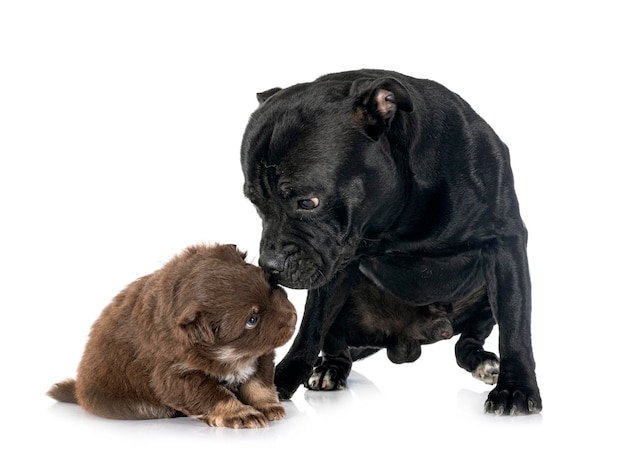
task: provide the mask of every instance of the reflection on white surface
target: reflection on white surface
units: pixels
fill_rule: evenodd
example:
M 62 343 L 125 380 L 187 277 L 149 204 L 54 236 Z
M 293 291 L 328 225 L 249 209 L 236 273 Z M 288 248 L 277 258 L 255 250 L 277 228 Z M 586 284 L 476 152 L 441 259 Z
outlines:
M 140 421 L 122 421 L 102 419 L 85 412 L 76 405 L 56 403 L 42 395 L 47 387 L 27 385 L 23 388 L 35 396 L 10 409 L 23 419 L 12 426 L 20 426 L 19 433 L 9 441 L 18 440 L 23 452 L 36 451 L 43 445 L 51 451 L 69 458 L 84 457 L 88 449 L 90 457 L 134 456 L 169 457 L 173 455 L 224 454 L 246 457 L 262 449 L 277 458 L 318 457 L 320 452 L 345 444 L 351 453 L 363 457 L 379 454 L 406 456 L 408 450 L 423 454 L 482 458 L 497 451 L 507 451 L 506 457 L 527 458 L 530 451 L 540 451 L 545 454 L 606 453 L 606 457 L 613 457 L 615 440 L 619 438 L 618 427 L 608 416 L 622 401 L 615 401 L 608 392 L 596 393 L 592 402 L 588 397 L 595 390 L 590 383 L 580 397 L 581 384 L 565 384 L 560 376 L 578 357 L 564 355 L 559 348 L 543 353 L 538 374 L 545 410 L 539 415 L 510 417 L 483 413 L 483 405 L 491 387 L 475 379 L 454 362 L 454 339 L 423 347 L 422 356 L 414 364 L 392 365 L 383 351 L 354 364 L 346 389 L 332 392 L 310 391 L 301 386 L 291 400 L 283 402 L 287 412 L 285 420 L 272 422 L 267 429 L 240 430 L 212 428 L 197 420 L 188 418 Z M 497 348 L 497 326 L 485 346 L 489 351 Z M 42 413 L 34 420 L 27 413 Z M 540 341 L 538 349 L 551 349 Z M 35 428 L 37 438 L 31 438 Z M 286 345 L 279 354 L 286 352 Z
M 188 418 L 141 421 L 120 421 L 101 419 L 85 412 L 75 405 L 52 403 L 44 414 L 46 429 L 39 435 L 56 451 L 78 454 L 88 444 L 98 458 L 119 454 L 146 454 L 156 457 L 164 457 L 170 454 L 196 454 L 205 449 L 211 453 L 246 454 L 259 448 L 272 452 L 274 457 L 293 457 L 295 450 L 305 457 L 314 456 L 319 449 L 332 448 L 345 443 L 352 452 L 362 455 L 385 453 L 406 453 L 406 448 L 418 448 L 422 453 L 444 451 L 444 455 L 467 452 L 468 445 L 475 445 L 477 437 L 489 443 L 489 448 L 506 446 L 509 441 L 515 443 L 521 438 L 545 437 L 543 414 L 523 417 L 507 418 L 484 414 L 482 408 L 487 392 L 478 381 L 474 384 L 470 375 L 453 366 L 443 372 L 444 377 L 456 373 L 451 381 L 406 379 L 420 377 L 419 361 L 410 365 L 396 366 L 387 361 L 382 354 L 356 364 L 364 370 L 352 372 L 346 390 L 331 392 L 312 392 L 301 387 L 290 401 L 283 402 L 288 414 L 284 420 L 273 422 L 265 429 L 241 430 L 209 427 L 197 420 Z M 464 378 L 470 383 L 464 389 L 450 389 Z M 518 457 L 514 450 L 509 456 Z M 553 430 L 552 438 L 559 433 Z
M 405 457 L 408 453 L 481 458 L 497 451 L 507 451 L 506 457 L 527 458 L 530 451 L 552 454 L 594 453 L 600 457 L 615 457 L 615 442 L 619 434 L 617 425 L 607 417 L 612 409 L 610 393 L 597 395 L 593 401 L 577 402 L 579 386 L 568 385 L 551 373 L 549 364 L 542 364 L 538 373 L 545 407 L 541 414 L 529 416 L 503 417 L 483 413 L 483 404 L 491 387 L 477 380 L 456 365 L 453 354 L 455 339 L 423 347 L 421 359 L 411 364 L 393 365 L 383 352 L 355 363 L 346 390 L 330 392 L 316 392 L 300 387 L 291 400 L 283 402 L 287 412 L 285 420 L 272 422 L 267 429 L 237 430 L 225 428 L 212 428 L 197 420 L 188 418 L 140 421 L 122 421 L 102 419 L 85 412 L 76 405 L 56 403 L 44 396 L 34 397 L 24 402 L 18 416 L 24 418 L 13 426 L 18 435 L 8 441 L 18 441 L 22 452 L 37 451 L 44 445 L 47 450 L 68 458 L 89 456 L 94 457 L 163 457 L 205 454 L 227 454 L 233 457 L 244 457 L 262 450 L 277 458 L 318 457 L 320 451 L 343 445 L 353 454 L 362 457 L 380 454 L 397 454 Z M 41 413 L 35 420 L 26 413 Z M 492 336 L 485 347 L 493 349 Z

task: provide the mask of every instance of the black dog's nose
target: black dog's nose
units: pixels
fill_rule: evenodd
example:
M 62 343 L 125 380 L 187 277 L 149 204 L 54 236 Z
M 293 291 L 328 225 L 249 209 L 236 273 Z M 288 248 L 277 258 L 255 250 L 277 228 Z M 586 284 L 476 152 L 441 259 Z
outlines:
M 271 254 L 262 254 L 259 259 L 259 265 L 263 270 L 267 272 L 271 275 L 275 277 L 279 275 L 283 271 L 284 267 L 284 257 L 277 253 Z
M 286 272 L 286 260 L 297 252 L 297 247 L 293 244 L 286 244 L 277 246 L 268 244 L 269 245 L 262 245 L 259 260 L 259 265 L 264 271 L 272 276 L 272 277 L 277 278 Z

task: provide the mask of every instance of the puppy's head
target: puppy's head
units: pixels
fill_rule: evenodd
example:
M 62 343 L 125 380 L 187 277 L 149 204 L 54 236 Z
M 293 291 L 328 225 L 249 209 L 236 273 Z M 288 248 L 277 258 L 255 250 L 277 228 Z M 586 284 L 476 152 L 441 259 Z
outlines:
M 245 262 L 245 254 L 232 245 L 209 246 L 196 246 L 188 250 L 173 293 L 176 313 L 177 332 L 186 346 L 200 350 L 203 354 L 219 360 L 238 360 L 255 358 L 287 343 L 295 331 L 296 319 L 295 309 L 282 288 L 271 286 L 262 269 Z

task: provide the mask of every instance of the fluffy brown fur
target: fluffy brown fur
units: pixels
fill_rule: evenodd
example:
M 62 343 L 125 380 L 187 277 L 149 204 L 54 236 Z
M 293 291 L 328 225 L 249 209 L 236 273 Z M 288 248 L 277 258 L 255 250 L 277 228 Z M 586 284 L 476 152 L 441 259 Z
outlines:
M 183 415 L 195 417 L 213 426 L 254 428 L 267 426 L 269 421 L 283 418 L 286 412 L 279 402 L 273 382 L 275 348 L 286 344 L 295 331 L 296 313 L 284 290 L 270 285 L 261 269 L 245 262 L 245 254 L 230 245 L 200 246 L 189 247 L 157 271 L 134 282 L 116 296 L 93 325 L 75 380 L 67 380 L 54 385 L 47 394 L 58 401 L 78 403 L 86 410 L 100 416 L 119 419 L 169 418 Z

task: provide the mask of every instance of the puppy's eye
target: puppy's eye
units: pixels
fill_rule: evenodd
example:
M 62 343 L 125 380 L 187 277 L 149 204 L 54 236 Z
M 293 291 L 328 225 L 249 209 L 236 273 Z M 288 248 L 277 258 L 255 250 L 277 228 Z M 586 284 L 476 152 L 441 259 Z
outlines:
M 310 210 L 314 209 L 319 206 L 320 200 L 316 197 L 312 197 L 312 198 L 300 200 L 298 201 L 298 205 L 300 209 L 306 210 Z
M 250 316 L 246 324 L 246 329 L 252 329 L 256 327 L 258 323 L 259 317 L 258 319 L 258 315 L 254 314 L 255 315 Z

